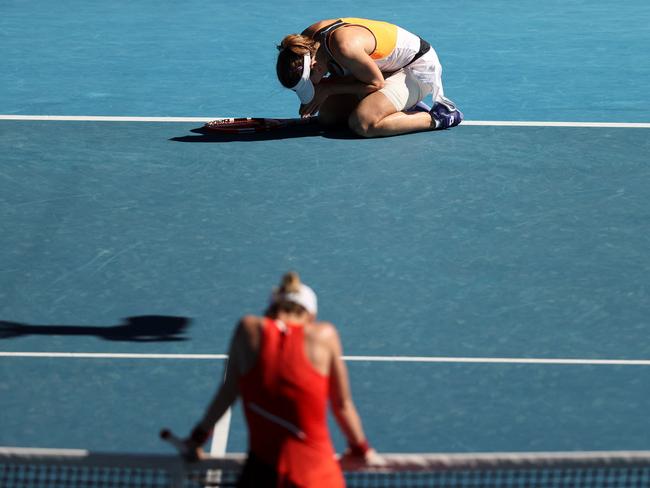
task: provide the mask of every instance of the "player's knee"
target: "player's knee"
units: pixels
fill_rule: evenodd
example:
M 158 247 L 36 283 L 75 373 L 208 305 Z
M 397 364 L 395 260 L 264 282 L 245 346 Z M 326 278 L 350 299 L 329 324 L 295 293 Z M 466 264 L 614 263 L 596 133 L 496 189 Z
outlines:
M 364 117 L 359 114 L 355 112 L 351 114 L 348 120 L 348 125 L 351 130 L 358 135 L 364 137 L 374 137 L 376 134 L 376 123 L 371 119 Z

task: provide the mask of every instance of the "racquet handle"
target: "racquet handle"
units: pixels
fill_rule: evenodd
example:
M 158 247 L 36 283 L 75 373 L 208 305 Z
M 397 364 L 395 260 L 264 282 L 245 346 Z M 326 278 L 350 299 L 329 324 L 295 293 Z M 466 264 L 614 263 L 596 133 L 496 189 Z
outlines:
M 175 435 L 171 430 L 167 429 L 162 429 L 160 432 L 160 438 L 166 442 L 172 445 L 185 460 L 190 461 L 195 461 L 198 459 L 197 455 L 194 451 L 189 449 L 182 439 Z

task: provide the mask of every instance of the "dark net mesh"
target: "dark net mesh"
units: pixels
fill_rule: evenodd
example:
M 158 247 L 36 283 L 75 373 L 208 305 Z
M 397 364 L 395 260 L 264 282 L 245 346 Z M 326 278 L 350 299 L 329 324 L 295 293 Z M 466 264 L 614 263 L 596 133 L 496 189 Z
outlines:
M 650 452 L 630 452 L 509 454 L 415 455 L 386 455 L 381 466 L 344 465 L 347 488 L 382 487 L 499 488 L 503 487 L 548 488 L 650 488 Z M 234 455 L 221 459 L 185 464 L 176 456 L 158 456 L 95 454 L 83 451 L 4 449 L 0 450 L 0 488 L 61 488 L 94 487 L 104 488 L 167 487 L 172 488 L 235 487 L 244 456 Z

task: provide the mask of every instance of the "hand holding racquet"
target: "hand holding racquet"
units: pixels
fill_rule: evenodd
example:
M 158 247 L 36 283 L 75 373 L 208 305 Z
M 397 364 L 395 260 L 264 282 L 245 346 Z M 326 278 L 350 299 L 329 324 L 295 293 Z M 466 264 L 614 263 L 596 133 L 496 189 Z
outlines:
M 208 122 L 204 125 L 203 129 L 216 132 L 242 134 L 264 132 L 295 126 L 299 126 L 308 124 L 315 120 L 315 117 L 288 119 L 262 118 L 256 118 L 244 117 L 242 118 L 228 118 L 218 119 Z
M 387 465 L 386 460 L 379 454 L 375 450 L 371 448 L 363 456 L 355 455 L 347 451 L 339 458 L 339 461 L 344 470 L 351 469 L 358 469 L 366 467 L 370 467 L 379 468 Z

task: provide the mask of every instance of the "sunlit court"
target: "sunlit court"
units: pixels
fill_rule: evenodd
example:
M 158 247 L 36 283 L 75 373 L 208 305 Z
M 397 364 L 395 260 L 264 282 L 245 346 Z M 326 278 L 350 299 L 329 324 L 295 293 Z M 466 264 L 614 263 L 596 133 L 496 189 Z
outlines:
M 650 3 L 639 1 L 333 2 L 3 1 L 0 4 L 0 487 L 253 486 L 242 484 L 241 469 L 250 469 L 248 422 L 258 413 L 272 426 L 287 424 L 284 411 L 270 413 L 248 400 L 241 358 L 230 358 L 231 342 L 242 316 L 267 316 L 259 325 L 261 340 L 242 343 L 268 347 L 271 324 L 287 336 L 282 317 L 267 318 L 283 299 L 313 314 L 300 331 L 306 338 L 300 360 L 320 374 L 309 341 L 334 341 L 322 378 L 329 378 L 327 427 L 348 486 L 516 487 L 650 487 Z M 362 19 L 380 19 L 416 35 L 413 60 L 402 65 L 434 59 L 441 81 L 421 100 L 428 107 L 418 109 L 388 81 L 393 75 L 348 55 L 342 31 L 376 42 L 373 53 L 382 47 L 377 25 Z M 299 33 L 321 19 L 346 19 L 338 33 L 315 35 L 318 50 L 298 62 L 296 87 L 282 86 L 275 64 L 286 34 Z M 238 398 L 201 441 L 206 460 L 187 462 L 189 439 L 229 371 Z M 311 118 L 300 118 L 335 83 L 352 83 L 356 107 L 338 126 L 325 125 L 331 107 L 324 102 Z M 312 318 L 316 316 L 294 291 L 271 293 L 289 270 L 317 294 L 317 320 L 333 324 L 342 348 Z M 363 430 L 343 431 L 337 414 L 337 384 L 344 393 L 346 380 Z M 225 126 L 224 118 L 267 119 L 259 125 Z M 385 77 L 386 85 L 374 86 L 364 74 Z M 170 429 L 178 438 L 161 440 L 160 429 Z M 324 486 L 295 482 L 256 486 Z M 394 127 L 413 127 L 412 131 L 390 136 Z M 336 364 L 348 369 L 340 384 Z

